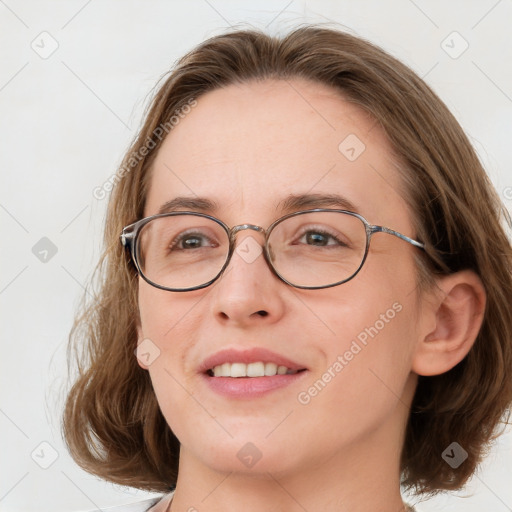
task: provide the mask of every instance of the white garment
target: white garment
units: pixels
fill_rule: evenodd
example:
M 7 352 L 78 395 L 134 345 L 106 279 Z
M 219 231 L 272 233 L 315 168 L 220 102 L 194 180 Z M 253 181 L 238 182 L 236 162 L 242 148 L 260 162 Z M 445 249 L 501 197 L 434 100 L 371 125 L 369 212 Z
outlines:
M 163 504 L 164 498 L 170 497 L 170 495 L 160 498 L 153 498 L 128 504 L 112 506 L 99 509 L 89 510 L 86 512 L 165 512 L 168 502 L 165 498 L 165 504 L 163 508 L 156 505 L 159 504 Z

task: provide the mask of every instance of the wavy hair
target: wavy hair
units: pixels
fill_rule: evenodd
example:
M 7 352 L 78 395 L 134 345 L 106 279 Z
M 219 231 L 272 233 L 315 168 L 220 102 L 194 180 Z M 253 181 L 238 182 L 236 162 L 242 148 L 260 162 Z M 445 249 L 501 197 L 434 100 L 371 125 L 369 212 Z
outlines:
M 441 375 L 419 378 L 409 417 L 401 457 L 402 485 L 424 495 L 461 487 L 474 472 L 504 420 L 508 419 L 512 400 L 512 307 L 511 247 L 503 224 L 511 222 L 466 135 L 446 106 L 412 70 L 370 42 L 350 34 L 321 26 L 302 26 L 281 37 L 272 37 L 256 30 L 236 30 L 210 38 L 185 55 L 161 81 L 145 114 L 145 119 L 118 172 L 108 206 L 104 236 L 104 250 L 87 291 L 95 297 L 91 300 L 83 299 L 70 335 L 69 356 L 77 367 L 77 377 L 67 397 L 63 418 L 63 433 L 71 455 L 82 468 L 111 482 L 154 491 L 168 491 L 176 485 L 179 443 L 161 413 L 147 371 L 140 368 L 134 355 L 137 343 L 137 274 L 118 238 L 124 226 L 142 218 L 152 163 L 164 137 L 156 136 L 176 113 L 208 91 L 253 80 L 302 78 L 331 87 L 372 115 L 391 143 L 418 238 L 426 243 L 426 250 L 417 256 L 419 282 L 425 287 L 434 282 L 435 276 L 470 269 L 480 276 L 488 296 L 483 324 L 471 351 L 456 367 Z M 455 440 L 468 452 L 468 459 L 455 470 L 440 455 Z

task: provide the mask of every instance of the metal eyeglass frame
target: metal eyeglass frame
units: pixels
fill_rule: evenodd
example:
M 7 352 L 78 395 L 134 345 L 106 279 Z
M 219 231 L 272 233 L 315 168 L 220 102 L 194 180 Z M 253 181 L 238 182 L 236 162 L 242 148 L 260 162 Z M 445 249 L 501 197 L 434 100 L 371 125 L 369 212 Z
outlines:
M 177 292 L 193 291 L 207 287 L 219 279 L 230 262 L 236 246 L 236 235 L 239 231 L 250 229 L 264 234 L 265 238 L 263 249 L 263 254 L 269 268 L 280 280 L 293 287 L 301 289 L 323 289 L 340 285 L 354 278 L 361 269 L 364 264 L 368 254 L 372 235 L 380 232 L 392 235 L 421 249 L 425 249 L 425 245 L 420 242 L 387 227 L 370 224 L 364 217 L 357 213 L 346 210 L 318 208 L 309 210 L 302 210 L 288 214 L 274 221 L 266 230 L 260 226 L 249 224 L 236 225 L 230 228 L 222 221 L 212 216 L 203 213 L 187 211 L 181 211 L 159 214 L 144 218 L 125 227 L 120 235 L 120 239 L 123 246 L 130 251 L 131 258 L 140 276 L 151 285 L 162 290 Z M 280 275 L 271 262 L 268 245 L 268 240 L 271 233 L 276 226 L 288 218 L 313 212 L 336 212 L 349 215 L 357 218 L 365 225 L 366 237 L 365 251 L 360 265 L 350 277 L 341 281 L 326 285 L 318 286 L 305 286 L 293 284 Z M 209 219 L 220 225 L 228 235 L 229 243 L 229 249 L 226 261 L 216 276 L 206 283 L 188 288 L 171 288 L 160 285 L 152 281 L 144 275 L 137 260 L 137 244 L 140 231 L 145 225 L 155 218 L 176 216 L 179 215 L 192 215 Z

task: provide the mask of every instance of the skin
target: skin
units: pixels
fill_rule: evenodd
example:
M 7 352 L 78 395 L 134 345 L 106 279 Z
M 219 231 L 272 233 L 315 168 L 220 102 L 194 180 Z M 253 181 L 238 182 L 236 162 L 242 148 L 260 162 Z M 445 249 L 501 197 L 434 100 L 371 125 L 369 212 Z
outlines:
M 366 511 L 397 512 L 403 510 L 399 487 L 399 454 L 418 374 L 432 375 L 449 370 L 467 354 L 480 327 L 485 301 L 484 289 L 476 275 L 466 271 L 443 279 L 429 293 L 418 293 L 413 246 L 385 233 L 373 237 L 367 262 L 356 277 L 343 285 L 321 290 L 293 289 L 273 275 L 261 256 L 249 264 L 235 253 L 226 273 L 211 287 L 186 293 L 162 291 L 139 279 L 140 339 L 149 338 L 161 352 L 151 365 L 139 364 L 149 371 L 162 412 L 181 444 L 179 478 L 171 510 L 228 511 Z M 387 140 L 370 116 L 326 86 L 297 79 L 234 85 L 207 93 L 164 141 L 154 163 L 144 216 L 155 215 L 162 204 L 176 196 L 207 197 L 219 204 L 219 211 L 209 212 L 231 226 L 250 222 L 265 228 L 283 214 L 274 206 L 290 194 L 337 192 L 349 199 L 370 223 L 384 225 L 414 238 L 411 214 L 401 196 L 401 184 Z M 226 348 L 245 349 L 255 347 L 271 349 L 309 368 L 299 382 L 254 400 L 234 400 L 215 394 L 204 383 L 197 368 L 206 357 Z M 397 302 L 402 308 L 325 387 L 305 405 L 296 398 L 318 380 L 366 327 L 371 326 Z M 349 161 L 337 147 L 350 134 L 355 134 L 367 147 L 355 161 Z M 261 454 L 261 459 L 249 469 L 236 455 L 250 441 Z M 243 230 L 238 236 L 238 245 L 250 237 L 262 244 L 262 234 Z

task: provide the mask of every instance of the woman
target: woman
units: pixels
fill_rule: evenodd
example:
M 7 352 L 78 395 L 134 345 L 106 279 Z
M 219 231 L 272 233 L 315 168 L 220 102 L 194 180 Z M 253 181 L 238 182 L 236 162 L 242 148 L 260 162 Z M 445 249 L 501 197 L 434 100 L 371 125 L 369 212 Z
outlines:
M 411 70 L 372 44 L 349 34 L 319 27 L 301 27 L 280 40 L 255 31 L 236 31 L 212 38 L 184 56 L 156 94 L 142 128 L 118 172 L 108 209 L 99 294 L 77 320 L 72 335 L 81 359 L 80 375 L 69 395 L 64 417 L 64 434 L 73 457 L 83 468 L 112 482 L 165 493 L 161 500 L 140 504 L 140 510 L 163 511 L 297 510 L 398 512 L 411 509 L 402 501 L 401 486 L 420 495 L 461 488 L 473 473 L 511 403 L 511 249 L 500 221 L 504 211 L 467 137 L 443 103 Z

